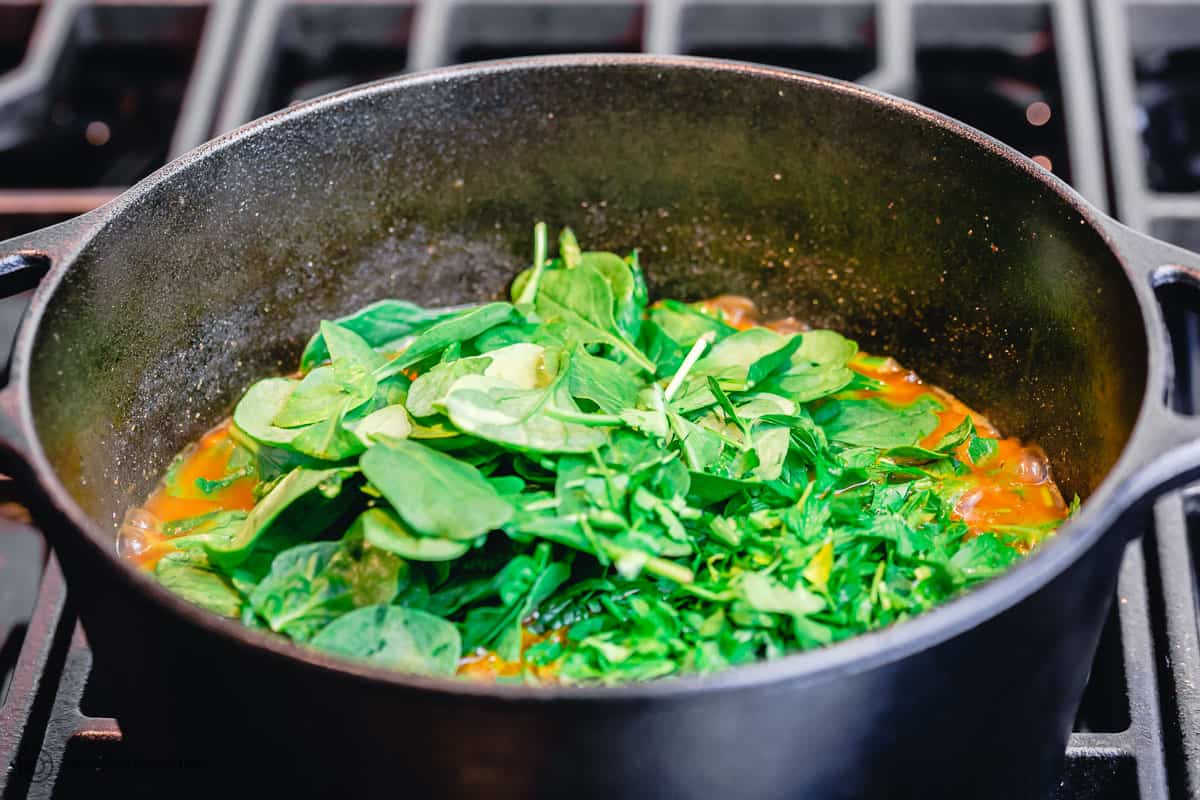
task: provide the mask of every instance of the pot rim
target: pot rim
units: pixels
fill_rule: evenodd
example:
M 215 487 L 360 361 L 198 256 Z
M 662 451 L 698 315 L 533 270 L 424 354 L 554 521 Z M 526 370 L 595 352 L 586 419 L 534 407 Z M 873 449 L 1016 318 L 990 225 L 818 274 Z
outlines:
M 1163 346 L 1150 332 L 1161 327 L 1158 310 L 1113 239 L 1114 221 L 1094 208 L 1067 184 L 1009 146 L 957 120 L 910 101 L 844 81 L 788 69 L 727 60 L 687 56 L 632 54 L 575 54 L 508 59 L 438 69 L 362 84 L 278 111 L 222 135 L 175 159 L 99 209 L 62 226 L 64 246 L 32 299 L 14 344 L 10 387 L 17 424 L 26 444 L 26 456 L 43 497 L 69 525 L 65 535 L 80 535 L 103 557 L 117 562 L 117 573 L 148 602 L 164 606 L 183 623 L 295 665 L 331 673 L 330 680 L 351 678 L 383 688 L 421 690 L 447 696 L 467 696 L 508 702 L 637 701 L 686 697 L 696 693 L 745 689 L 791 681 L 815 682 L 871 669 L 942 643 L 1007 610 L 1043 587 L 1095 546 L 1120 515 L 1119 486 L 1136 472 L 1136 447 L 1156 387 L 1165 380 Z M 649 68 L 749 75 L 778 83 L 782 92 L 790 87 L 845 95 L 899 114 L 918 117 L 928 124 L 966 140 L 1031 177 L 1056 194 L 1104 242 L 1123 269 L 1137 297 L 1148 352 L 1146 384 L 1138 415 L 1121 454 L 1094 492 L 1047 543 L 1001 575 L 918 616 L 820 648 L 704 674 L 609 686 L 524 686 L 416 676 L 312 650 L 207 611 L 170 592 L 142 570 L 117 556 L 111 535 L 85 513 L 59 479 L 39 442 L 30 397 L 29 370 L 41 318 L 77 255 L 102 228 L 168 178 L 184 170 L 201 168 L 207 157 L 247 138 L 269 134 L 274 127 L 310 115 L 332 111 L 350 101 L 418 86 L 533 70 L 569 68 Z

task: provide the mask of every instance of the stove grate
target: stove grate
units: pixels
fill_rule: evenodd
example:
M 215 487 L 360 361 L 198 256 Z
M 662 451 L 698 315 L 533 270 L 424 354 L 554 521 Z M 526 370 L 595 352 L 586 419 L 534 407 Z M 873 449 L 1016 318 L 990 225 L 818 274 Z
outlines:
M 852 0 L 118 0 L 5 0 L 0 6 L 0 157 L 22 168 L 0 171 L 0 240 L 91 209 L 155 167 L 217 133 L 296 101 L 374 78 L 482 58 L 585 50 L 691 54 L 744 59 L 830 74 L 919 100 L 993 133 L 1052 169 L 1103 209 L 1109 206 L 1108 146 L 1114 207 L 1130 223 L 1195 247 L 1200 244 L 1200 168 L 1188 105 L 1200 67 L 1200 0 L 1167 4 L 1137 0 Z M 1055 799 L 1159 799 L 1197 792 L 1200 755 L 1195 565 L 1191 544 L 1200 527 L 1199 491 L 1164 499 L 1155 510 L 1156 534 L 1130 546 Z M 34 531 L 6 522 L 0 533 L 0 799 L 179 794 L 179 764 L 130 764 L 123 756 L 116 709 L 92 668 L 85 640 L 70 610 L 61 574 Z M 124 59 L 156 58 L 154 74 L 138 85 L 132 138 L 120 113 L 130 109 L 114 76 Z M 1174 326 L 1200 342 L 1200 321 L 1167 302 Z M 9 330 L 24 305 L 21 299 L 0 304 L 0 334 Z M 31 143 L 38 157 L 23 163 L 12 155 Z M 1181 366 L 1200 358 L 1200 347 L 1180 350 Z M 1142 107 L 1143 131 L 1124 125 Z M 199 791 L 203 776 L 189 771 L 187 784 Z

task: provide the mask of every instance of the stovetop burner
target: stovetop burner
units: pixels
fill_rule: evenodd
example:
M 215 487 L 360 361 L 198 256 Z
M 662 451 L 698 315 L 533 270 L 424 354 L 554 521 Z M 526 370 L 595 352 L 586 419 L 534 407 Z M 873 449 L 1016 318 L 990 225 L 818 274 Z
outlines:
M 834 75 L 917 99 L 1000 137 L 1073 183 L 1088 199 L 1138 227 L 1197 249 L 1200 243 L 1200 119 L 1193 107 L 1200 88 L 1200 0 L 1161 4 L 1145 0 L 876 0 L 590 0 L 586 5 L 560 0 L 121 0 L 6 0 L 0 14 L 0 240 L 90 210 L 177 154 L 260 114 L 348 85 L 404 71 L 485 58 L 573 51 L 675 52 L 758 61 Z M 1055 796 L 1063 800 L 1200 796 L 1200 660 L 1194 531 L 1200 531 L 1200 489 L 1166 497 L 1155 507 L 1153 533 L 1130 545 Z M 115 701 L 92 670 L 86 639 L 75 621 L 60 571 L 41 538 L 12 508 L 0 503 L 0 799 L 196 795 L 219 789 L 212 764 L 137 762 L 123 751 Z M 1200 376 L 1200 319 L 1169 293 L 1162 298 L 1178 341 L 1177 365 Z M 8 339 L 27 297 L 0 302 L 0 342 Z M 1200 408 L 1200 383 L 1176 400 L 1185 412 Z

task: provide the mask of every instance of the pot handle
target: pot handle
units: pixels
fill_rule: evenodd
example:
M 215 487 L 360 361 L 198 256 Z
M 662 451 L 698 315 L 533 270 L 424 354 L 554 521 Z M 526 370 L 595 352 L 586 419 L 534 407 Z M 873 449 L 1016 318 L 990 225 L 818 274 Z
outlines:
M 1126 458 L 1131 462 L 1124 472 L 1128 477 L 1116 487 L 1117 502 L 1112 504 L 1114 515 L 1141 512 L 1162 494 L 1200 480 L 1200 414 L 1183 414 L 1171 407 L 1171 400 L 1178 390 L 1169 331 L 1158 316 L 1152 324 L 1149 341 L 1151 361 L 1165 365 L 1163 386 L 1152 387 L 1126 450 Z M 1200 255 L 1137 232 L 1111 221 L 1107 221 L 1106 228 L 1140 292 L 1150 292 L 1165 285 L 1182 284 L 1200 289 Z
M 100 218 L 96 211 L 0 243 L 0 300 L 37 287 L 55 263 L 74 256 L 98 226 Z M 11 478 L 0 493 L 12 499 L 22 499 L 17 495 L 36 486 L 29 463 L 29 441 L 22 419 L 17 386 L 10 383 L 9 372 L 14 353 L 14 341 L 0 342 L 0 471 Z M 26 324 L 22 321 L 17 336 Z

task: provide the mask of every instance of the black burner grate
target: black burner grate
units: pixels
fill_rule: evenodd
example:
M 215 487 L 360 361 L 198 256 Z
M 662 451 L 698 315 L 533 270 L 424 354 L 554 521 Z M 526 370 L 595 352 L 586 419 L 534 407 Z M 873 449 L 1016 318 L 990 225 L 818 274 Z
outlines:
M 1193 247 L 1200 246 L 1200 51 L 1200 2 L 1126 0 L 895 0 L 423 0 L 2 0 L 0 15 L 0 240 L 91 209 L 159 165 L 211 136 L 276 108 L 365 80 L 481 58 L 577 51 L 684 53 L 749 60 L 835 75 L 919 100 L 998 136 L 1068 179 L 1093 203 L 1108 208 L 1110 180 L 1115 208 L 1127 222 Z M 1200 491 L 1166 498 L 1155 509 L 1156 534 L 1130 546 L 1055 797 L 1063 800 L 1200 796 L 1200 658 L 1193 536 L 1200 536 Z M 115 707 L 103 688 L 103 675 L 89 676 L 91 657 L 67 601 L 61 574 L 34 530 L 5 522 L 0 530 L 0 800 L 94 796 L 171 796 L 205 787 L 197 765 L 130 763 L 123 755 Z M 1200 321 L 1166 296 L 1173 327 L 1200 343 Z M 0 341 L 23 306 L 18 300 L 0 305 Z M 1199 347 L 1179 352 L 1181 367 L 1200 359 Z M 1105 136 L 1111 155 L 1111 177 L 1105 169 Z M 1107 115 L 1100 116 L 1096 75 Z

